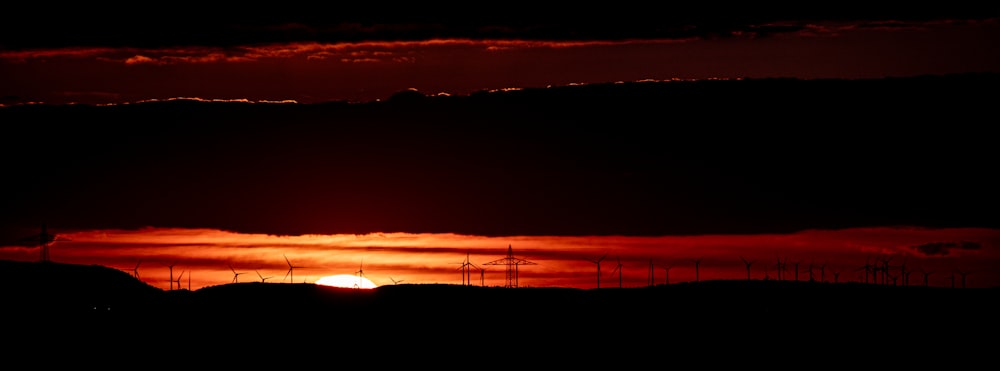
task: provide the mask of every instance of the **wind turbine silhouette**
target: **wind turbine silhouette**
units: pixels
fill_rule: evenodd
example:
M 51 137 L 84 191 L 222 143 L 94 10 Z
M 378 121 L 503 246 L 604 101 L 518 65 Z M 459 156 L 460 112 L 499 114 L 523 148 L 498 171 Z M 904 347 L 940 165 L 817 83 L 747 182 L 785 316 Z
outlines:
M 648 264 L 648 280 L 647 285 L 650 286 L 655 286 L 655 266 L 652 258 L 650 258 Z
M 808 273 L 808 281 L 810 282 L 814 282 L 814 262 L 811 261 L 808 265 L 806 270 L 804 271 Z
M 882 275 L 882 280 L 883 285 L 889 285 L 890 262 L 893 258 L 891 255 L 890 257 L 882 259 L 881 269 Z
M 259 270 L 255 270 L 255 271 L 261 280 L 262 283 L 265 283 L 267 279 L 273 278 L 273 276 L 263 277 L 259 272 Z
M 609 253 L 605 253 L 603 256 L 596 260 L 587 260 L 589 261 L 596 264 L 597 268 L 597 286 L 598 290 L 600 288 L 601 276 L 600 271 L 601 261 L 605 259 Z
M 462 285 L 472 285 L 471 271 L 470 267 L 481 269 L 477 266 L 471 262 L 469 252 L 467 252 L 467 256 L 463 262 L 457 263 L 462 265 L 458 269 L 462 271 Z
M 922 271 L 923 277 L 924 286 L 927 287 L 929 286 L 929 276 L 935 272 L 933 271 Z
M 168 265 L 169 273 L 170 277 L 169 282 L 170 280 L 170 290 L 173 290 L 173 285 L 174 281 L 173 276 L 173 267 L 175 266 L 176 262 L 175 262 Z
M 142 259 L 139 259 L 136 264 L 132 270 L 132 274 L 134 278 L 138 279 L 136 280 L 141 280 L 139 276 L 138 269 L 138 268 L 142 261 Z
M 354 287 L 355 289 L 360 288 L 362 282 L 362 278 L 366 278 L 366 277 L 363 272 L 363 257 L 359 266 L 359 270 L 356 272 L 354 272 L 358 274 L 358 279 L 355 284 Z
M 750 271 L 751 265 L 756 261 L 754 260 L 749 261 L 742 256 L 740 256 L 741 261 L 742 260 L 746 267 L 747 279 L 748 281 L 751 280 L 751 275 Z
M 292 278 L 288 281 L 291 283 L 294 283 L 294 276 L 293 272 L 294 268 L 303 268 L 305 267 L 296 266 L 292 265 L 292 264 L 289 260 L 286 255 L 282 254 L 289 268 L 287 272 L 285 277 L 282 281 L 286 278 Z
M 906 264 L 906 257 L 904 257 L 902 261 L 899 265 L 894 267 L 901 269 L 900 270 L 900 277 L 902 281 L 902 286 L 909 286 L 909 281 L 908 283 L 909 277 L 910 271 L 907 271 Z
M 404 282 L 404 280 L 399 280 L 393 279 L 390 275 L 389 278 L 393 283 L 394 284 L 398 284 Z
M 619 288 L 622 288 L 622 264 L 620 260 L 620 257 L 616 255 L 616 257 L 617 263 L 615 268 L 611 273 L 610 275 L 613 276 L 617 271 L 619 278 Z
M 245 273 L 246 272 L 236 272 L 234 268 L 230 265 L 229 266 L 234 275 L 232 282 L 233 283 L 238 283 L 238 276 Z
M 672 264 L 668 264 L 661 267 L 665 269 L 665 284 L 667 285 L 671 284 L 669 282 L 669 273 L 670 269 L 674 266 Z
M 956 269 L 955 272 L 961 276 L 961 286 L 964 290 L 966 287 L 966 278 L 968 274 L 973 273 L 969 271 L 963 271 Z
M 857 271 L 864 270 L 865 273 L 864 278 L 864 283 L 867 284 L 869 283 L 869 276 L 876 277 L 876 270 L 877 266 L 871 262 L 871 256 L 867 256 L 865 262 L 865 264 L 855 269 Z
M 480 286 L 485 286 L 485 274 L 486 268 L 484 267 L 476 267 L 479 269 L 480 273 Z
M 696 259 L 692 259 L 695 265 L 695 274 L 696 272 L 695 282 L 699 282 L 700 280 L 699 274 L 700 264 L 702 258 L 698 258 Z
M 784 278 L 783 273 L 787 271 L 787 256 L 782 260 L 781 256 L 776 254 L 776 261 L 777 259 L 776 268 L 777 281 L 782 281 Z
M 177 279 L 172 282 L 177 282 L 177 287 L 179 291 L 182 287 L 180 283 L 180 281 L 182 278 L 185 272 L 183 269 L 180 274 L 177 278 Z

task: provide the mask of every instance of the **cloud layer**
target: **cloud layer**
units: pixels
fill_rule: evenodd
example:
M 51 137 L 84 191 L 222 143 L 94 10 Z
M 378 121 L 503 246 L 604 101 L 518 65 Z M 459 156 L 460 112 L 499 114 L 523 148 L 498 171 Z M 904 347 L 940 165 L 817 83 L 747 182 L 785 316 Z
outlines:
M 905 7 L 860 3 L 802 8 L 783 4 L 722 4 L 697 2 L 677 3 L 653 7 L 649 2 L 616 3 L 616 7 L 540 5 L 536 2 L 508 2 L 485 9 L 457 8 L 453 4 L 439 5 L 421 3 L 388 5 L 383 3 L 353 2 L 318 8 L 312 3 L 285 4 L 265 7 L 249 6 L 244 3 L 203 3 L 171 2 L 151 12 L 90 3 L 52 5 L 45 3 L 23 3 L 5 6 L 6 17 L 0 24 L 0 49 L 53 48 L 80 46 L 136 47 L 143 48 L 204 45 L 227 46 L 295 42 L 320 42 L 325 43 L 465 38 L 480 39 L 573 40 L 667 39 L 701 37 L 722 37 L 750 33 L 763 35 L 799 30 L 813 23 L 862 21 L 866 22 L 986 19 L 1000 15 L 1000 10 L 988 4 L 949 2 L 926 5 L 909 4 Z

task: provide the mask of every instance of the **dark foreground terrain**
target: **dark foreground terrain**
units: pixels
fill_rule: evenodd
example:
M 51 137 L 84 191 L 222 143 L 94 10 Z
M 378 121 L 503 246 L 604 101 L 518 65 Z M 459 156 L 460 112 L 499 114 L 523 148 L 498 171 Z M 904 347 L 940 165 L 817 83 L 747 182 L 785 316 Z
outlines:
M 376 355 L 373 365 L 438 364 L 453 358 L 525 357 L 561 367 L 608 365 L 616 356 L 624 362 L 697 362 L 704 366 L 736 365 L 742 362 L 771 363 L 782 357 L 798 357 L 840 366 L 865 359 L 874 364 L 940 362 L 955 366 L 988 358 L 997 343 L 998 289 L 966 289 L 923 287 L 890 287 L 864 284 L 779 281 L 709 281 L 624 289 L 514 288 L 482 287 L 436 284 L 400 284 L 368 290 L 345 289 L 308 284 L 252 283 L 227 284 L 195 290 L 165 291 L 140 282 L 121 270 L 98 266 L 0 261 L 0 297 L 3 301 L 6 338 L 14 345 L 9 355 L 15 358 L 47 354 L 70 354 L 81 362 L 98 362 L 106 357 L 174 362 L 188 357 L 219 365 L 280 361 L 309 362 Z

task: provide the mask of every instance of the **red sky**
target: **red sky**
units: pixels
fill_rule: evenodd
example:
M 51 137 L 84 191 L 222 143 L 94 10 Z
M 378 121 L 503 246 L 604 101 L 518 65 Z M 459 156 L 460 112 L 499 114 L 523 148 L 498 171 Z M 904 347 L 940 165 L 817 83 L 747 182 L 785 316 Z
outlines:
M 597 284 L 597 260 L 601 258 L 601 287 L 619 287 L 616 265 L 621 261 L 621 287 L 648 286 L 650 261 L 654 265 L 653 278 L 656 284 L 722 279 L 747 279 L 746 261 L 750 263 L 750 279 L 778 279 L 778 258 L 788 267 L 782 279 L 796 280 L 796 264 L 799 280 L 812 280 L 831 282 L 865 282 L 863 266 L 888 261 L 890 278 L 895 276 L 895 284 L 903 285 L 903 271 L 909 272 L 909 285 L 928 285 L 940 287 L 961 287 L 964 273 L 966 287 L 992 287 L 1000 284 L 1000 230 L 979 228 L 859 228 L 839 230 L 810 230 L 786 234 L 662 236 L 658 237 L 596 236 L 525 236 L 493 237 L 445 234 L 384 233 L 356 235 L 321 235 L 279 236 L 260 234 L 245 234 L 205 229 L 177 229 L 105 230 L 58 233 L 65 240 L 50 245 L 50 257 L 55 262 L 102 265 L 133 273 L 137 264 L 140 279 L 156 287 L 170 289 L 170 264 L 181 287 L 194 289 L 233 282 L 234 269 L 240 281 L 290 282 L 288 261 L 292 263 L 294 282 L 314 282 L 322 276 L 362 273 L 377 285 L 434 283 L 463 284 L 462 262 L 467 260 L 475 265 L 466 283 L 491 286 L 506 286 L 505 265 L 488 264 L 505 259 L 509 245 L 515 257 L 535 264 L 518 265 L 516 285 L 524 287 L 556 287 L 595 288 Z M 0 249 L 0 259 L 31 261 L 39 259 L 39 248 L 8 247 Z
M 2 165 L 14 174 L 0 205 L 0 236 L 27 235 L 42 222 L 69 240 L 51 246 L 51 260 L 132 269 L 141 258 L 140 277 L 156 287 L 169 288 L 169 265 L 191 277 L 192 288 L 231 282 L 235 268 L 241 281 L 258 279 L 257 272 L 278 282 L 289 271 L 283 255 L 301 267 L 294 271 L 296 281 L 363 270 L 375 283 L 462 283 L 461 262 L 467 257 L 476 265 L 503 258 L 509 244 L 516 256 L 539 264 L 520 267 L 521 286 L 596 287 L 596 259 L 603 255 L 601 287 L 618 285 L 611 273 L 621 258 L 623 286 L 645 286 L 651 258 L 656 281 L 682 282 L 694 279 L 697 258 L 700 279 L 745 279 L 743 257 L 753 261 L 751 278 L 776 277 L 777 256 L 799 263 L 799 280 L 824 266 L 825 280 L 858 281 L 865 261 L 891 257 L 889 265 L 930 271 L 929 284 L 950 287 L 950 275 L 965 272 L 970 287 L 998 286 L 998 229 L 992 210 L 998 203 L 989 176 L 992 135 L 977 125 L 994 104 L 979 92 L 939 91 L 928 102 L 831 89 L 815 99 L 792 92 L 754 91 L 694 105 L 683 97 L 610 104 L 573 98 L 544 113 L 530 105 L 481 111 L 385 112 L 350 107 L 346 116 L 308 116 L 313 102 L 374 102 L 411 88 L 428 95 L 465 96 L 476 92 L 644 81 L 777 78 L 852 79 L 1000 72 L 1000 14 L 994 8 L 951 3 L 884 9 L 872 5 L 831 7 L 829 14 L 757 4 L 725 13 L 701 5 L 665 12 L 634 12 L 633 8 L 577 10 L 505 7 L 494 12 L 449 19 L 448 12 L 396 8 L 375 12 L 363 3 L 320 16 L 295 7 L 188 10 L 180 5 L 163 10 L 163 18 L 182 22 L 126 17 L 88 5 L 45 9 L 18 3 L 0 25 L 0 110 L 5 138 L 15 138 L 0 149 Z M 151 107 L 148 115 L 130 103 L 177 99 L 299 103 L 268 110 L 222 111 Z M 39 250 L 0 242 L 0 259 L 37 260 Z M 69 103 L 121 108 L 113 112 L 45 110 Z M 502 286 L 503 266 L 487 266 L 485 284 Z M 911 273 L 910 284 L 923 283 L 922 273 Z
M 427 94 L 448 93 L 462 95 L 483 90 L 626 81 L 684 79 L 789 77 L 800 78 L 870 78 L 975 72 L 1000 72 L 1000 54 L 995 46 L 1000 40 L 1000 24 L 996 19 L 956 20 L 934 20 L 913 21 L 830 21 L 811 23 L 773 23 L 733 32 L 725 37 L 701 37 L 613 40 L 536 40 L 445 38 L 399 41 L 320 42 L 309 40 L 236 46 L 190 45 L 149 48 L 122 46 L 84 45 L 58 48 L 0 49 L 0 104 L 14 104 L 31 102 L 104 104 L 184 97 L 230 100 L 315 102 L 332 101 L 367 101 L 381 99 L 411 87 Z M 763 29 L 784 29 L 793 31 L 763 33 Z

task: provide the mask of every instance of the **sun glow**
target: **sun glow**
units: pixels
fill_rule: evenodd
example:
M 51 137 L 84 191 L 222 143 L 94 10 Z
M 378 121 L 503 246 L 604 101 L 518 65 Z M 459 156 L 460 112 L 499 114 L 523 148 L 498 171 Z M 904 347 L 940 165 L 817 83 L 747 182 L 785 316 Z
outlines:
M 326 276 L 317 280 L 315 284 L 347 288 L 355 288 L 370 289 L 378 287 L 374 282 L 364 277 L 346 274 L 342 274 L 338 275 Z

